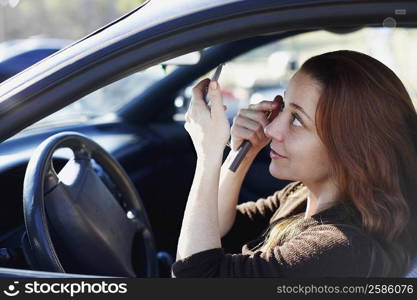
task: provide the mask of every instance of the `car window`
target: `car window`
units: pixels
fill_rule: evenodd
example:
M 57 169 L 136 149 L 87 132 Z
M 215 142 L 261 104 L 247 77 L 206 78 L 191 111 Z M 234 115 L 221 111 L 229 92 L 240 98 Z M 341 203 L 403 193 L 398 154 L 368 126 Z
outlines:
M 140 95 L 144 90 L 155 82 L 163 78 L 177 67 L 173 65 L 163 67 L 159 65 L 147 69 L 143 71 L 135 73 L 97 90 L 91 93 L 62 109 L 35 123 L 26 129 L 25 131 L 42 127 L 56 126 L 68 124 L 72 124 L 103 116 L 109 113 L 115 112 L 119 108 L 135 98 L 135 96 Z
M 338 34 L 325 31 L 319 31 L 302 34 L 266 45 L 258 48 L 227 62 L 223 68 L 219 81 L 221 85 L 224 103 L 227 107 L 227 114 L 230 122 L 240 109 L 263 100 L 272 100 L 276 94 L 283 94 L 290 78 L 303 62 L 312 56 L 329 51 L 348 49 L 362 52 L 372 56 L 381 61 L 392 69 L 404 83 L 410 94 L 416 107 L 417 92 L 417 81 L 413 80 L 417 75 L 417 60 L 412 58 L 417 49 L 417 29 L 393 28 L 366 28 L 347 34 Z M 116 110 L 130 101 L 155 82 L 175 70 L 176 65 L 168 65 L 166 69 L 157 65 L 144 71 L 133 74 L 106 86 L 88 95 L 59 111 L 32 125 L 28 129 L 49 126 L 62 125 L 85 121 L 92 118 L 103 116 Z M 176 121 L 183 121 L 191 96 L 191 88 L 198 80 L 212 76 L 213 70 L 197 80 L 181 92 L 175 100 L 176 114 L 172 117 Z
M 369 55 L 379 60 L 391 68 L 404 83 L 417 108 L 417 60 L 414 55 L 417 51 L 417 29 L 392 28 L 364 28 L 352 33 L 338 34 L 325 31 L 319 31 L 302 34 L 263 46 L 249 52 L 225 64 L 219 81 L 221 85 L 224 101 L 228 107 L 227 113 L 230 120 L 240 110 L 238 109 L 263 100 L 273 100 L 274 96 L 284 91 L 289 80 L 296 70 L 310 57 L 326 52 L 344 49 L 358 51 Z M 192 85 L 176 100 L 177 113 L 173 119 L 182 120 L 190 99 Z M 211 72 L 201 78 L 211 78 Z

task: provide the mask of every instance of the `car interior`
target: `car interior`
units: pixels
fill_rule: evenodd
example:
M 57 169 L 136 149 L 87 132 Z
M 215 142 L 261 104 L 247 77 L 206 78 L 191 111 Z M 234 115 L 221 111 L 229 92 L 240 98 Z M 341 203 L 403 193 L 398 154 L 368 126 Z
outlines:
M 417 36 L 417 30 L 410 28 L 334 27 L 316 30 L 278 32 L 215 45 L 201 50 L 199 62 L 193 64 L 172 66 L 166 65 L 156 66 L 164 72 L 163 76 L 150 82 L 140 93 L 126 96 L 121 102 L 117 91 L 109 95 L 103 93 L 102 98 L 115 104 L 111 109 L 97 115 L 80 118 L 77 111 L 67 116 L 64 111 L 56 112 L 60 117 L 52 121 L 37 123 L 0 144 L 0 188 L 2 192 L 3 206 L 0 212 L 0 267 L 31 271 L 38 270 L 25 240 L 25 227 L 22 198 L 24 180 L 29 160 L 35 148 L 47 138 L 55 134 L 69 131 L 80 133 L 90 138 L 112 155 L 123 168 L 133 183 L 146 210 L 156 245 L 159 277 L 170 277 L 170 267 L 174 260 L 184 211 L 195 168 L 196 157 L 192 142 L 184 128 L 183 116 L 190 100 L 190 88 L 201 78 L 209 77 L 218 65 L 224 63 L 224 71 L 219 80 L 226 93 L 231 90 L 233 99 L 228 106 L 230 123 L 239 109 L 261 100 L 272 100 L 274 92 L 281 92 L 289 78 L 308 56 L 337 49 L 348 48 L 379 56 L 373 51 L 376 47 L 363 43 L 374 31 L 383 30 L 387 36 L 382 42 L 392 48 L 396 47 L 394 39 L 398 36 Z M 270 160 L 268 148 L 261 151 L 248 172 L 239 195 L 239 203 L 256 200 L 271 194 L 287 185 L 288 181 L 276 179 L 269 174 L 268 168 Z M 237 67 L 239 63 L 245 68 L 253 61 L 263 59 L 263 72 L 267 72 L 265 65 L 272 64 L 284 65 L 281 76 L 268 82 L 257 81 L 256 77 L 269 76 L 254 70 L 255 78 L 249 83 L 243 83 L 237 88 L 238 80 L 248 79 L 246 74 Z M 57 173 L 62 170 L 72 156 L 68 152 L 62 151 L 54 154 L 53 165 Z M 110 191 L 114 190 L 104 171 L 98 166 L 94 169 Z M 76 274 L 84 271 L 70 266 L 73 260 L 69 256 L 66 260 L 66 272 Z M 88 99 L 95 101 L 101 97 L 87 97 L 77 101 L 88 105 Z M 411 73 L 404 67 L 401 71 L 406 80 Z M 412 63 L 400 61 L 400 65 L 412 69 Z M 96 275 L 111 276 L 116 274 L 90 274 L 86 270 L 85 275 Z M 58 246 L 59 238 L 55 235 L 53 242 Z M 226 148 L 224 154 L 225 158 L 230 150 Z M 411 97 L 416 101 L 414 90 Z M 256 93 L 258 98 L 251 98 Z

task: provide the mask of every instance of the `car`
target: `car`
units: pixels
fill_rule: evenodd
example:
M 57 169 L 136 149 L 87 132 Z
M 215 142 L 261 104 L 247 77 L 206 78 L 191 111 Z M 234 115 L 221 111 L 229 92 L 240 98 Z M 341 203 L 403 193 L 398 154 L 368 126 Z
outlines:
M 328 0 L 319 2 L 304 0 L 285 1 L 281 0 L 212 0 L 163 2 L 151 0 L 111 23 L 14 76 L 0 85 L 0 187 L 3 197 L 0 219 L 0 275 L 6 277 L 79 277 L 102 276 L 143 277 L 170 277 L 170 268 L 176 253 L 176 247 L 187 197 L 194 174 L 196 157 L 192 142 L 184 128 L 184 113 L 189 96 L 186 91 L 201 78 L 208 76 L 221 62 L 226 64 L 220 79 L 223 88 L 239 99 L 239 106 L 243 107 L 251 101 L 250 92 L 255 84 L 255 77 L 274 76 L 272 61 L 263 60 L 265 50 L 272 54 L 279 48 L 296 53 L 299 61 L 315 51 L 323 52 L 331 46 L 357 48 L 357 34 L 365 41 L 369 29 L 373 37 L 399 30 L 399 35 L 414 36 L 417 25 L 417 4 L 413 1 L 354 1 Z M 269 195 L 289 183 L 271 178 L 268 170 L 269 158 L 266 150 L 260 153 L 245 178 L 239 197 L 240 203 Z M 65 108 L 85 100 L 88 94 L 93 99 L 99 97 L 109 105 L 92 105 L 90 109 L 76 109 L 69 113 L 62 113 Z M 196 63 L 166 67 L 167 60 L 196 52 L 202 53 Z M 164 75 L 151 80 L 134 91 L 135 81 L 141 85 L 140 76 L 155 69 L 162 68 Z M 115 89 L 110 93 L 103 92 L 123 80 L 133 80 L 132 93 L 123 93 Z M 284 82 L 291 72 L 291 68 L 273 80 Z M 406 276 L 417 275 L 416 263 Z M 255 58 L 265 64 L 249 65 Z M 401 64 L 411 69 L 411 61 Z M 366 44 L 363 51 L 372 47 Z
M 0 82 L 1 82 L 25 69 L 46 57 L 71 44 L 72 41 L 63 39 L 55 39 L 36 37 L 30 37 L 32 38 L 24 39 L 12 40 L 0 43 Z

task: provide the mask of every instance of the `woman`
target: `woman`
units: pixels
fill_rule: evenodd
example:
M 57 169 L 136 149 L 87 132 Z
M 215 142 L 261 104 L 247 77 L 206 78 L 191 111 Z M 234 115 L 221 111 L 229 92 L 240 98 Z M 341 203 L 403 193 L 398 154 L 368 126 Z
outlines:
M 209 84 L 209 80 L 202 80 L 193 90 L 193 98 L 186 116 L 185 128 L 191 136 L 198 157 L 194 180 L 190 191 L 178 244 L 177 260 L 172 267 L 172 277 L 247 277 L 334 276 L 363 277 L 402 276 L 409 266 L 410 260 L 416 255 L 417 211 L 417 114 L 408 93 L 399 79 L 389 68 L 371 57 L 354 51 L 335 51 L 313 57 L 306 61 L 291 79 L 283 98 L 279 96 L 272 102 L 265 101 L 240 111 L 231 129 L 231 152 L 222 167 L 222 154 L 230 135 L 230 128 L 224 111 L 218 82 L 210 82 L 209 95 L 212 102 L 211 113 L 202 98 L 203 89 Z M 270 174 L 276 178 L 295 181 L 268 198 L 235 206 L 245 173 L 260 150 L 269 144 L 271 148 Z M 231 173 L 227 168 L 243 139 L 249 139 L 253 146 L 236 173 Z M 265 112 L 273 110 L 273 118 L 266 119 Z M 284 109 L 277 111 L 279 101 L 284 101 Z

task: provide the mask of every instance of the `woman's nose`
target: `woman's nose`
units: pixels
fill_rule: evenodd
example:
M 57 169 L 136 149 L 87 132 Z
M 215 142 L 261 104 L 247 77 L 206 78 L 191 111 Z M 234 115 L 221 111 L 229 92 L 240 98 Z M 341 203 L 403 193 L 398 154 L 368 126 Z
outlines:
M 283 115 L 284 114 L 280 113 L 264 128 L 264 134 L 268 137 L 278 141 L 283 141 L 285 134 L 285 130 L 282 125 L 283 119 Z

